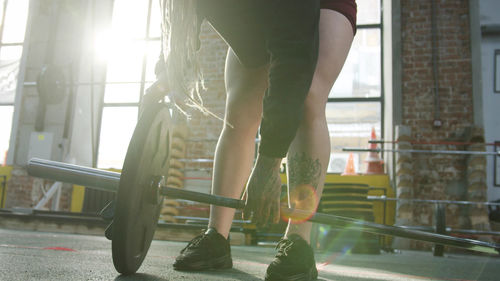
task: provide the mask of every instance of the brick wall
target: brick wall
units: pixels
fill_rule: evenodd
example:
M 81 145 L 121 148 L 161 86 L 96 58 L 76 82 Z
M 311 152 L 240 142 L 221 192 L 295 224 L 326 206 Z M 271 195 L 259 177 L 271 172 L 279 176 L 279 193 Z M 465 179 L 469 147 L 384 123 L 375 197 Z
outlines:
M 26 170 L 20 168 L 14 167 L 11 174 L 11 177 L 7 184 L 8 187 L 6 195 L 5 206 L 6 208 L 19 207 L 29 208 L 34 206 L 32 198 L 32 192 L 33 178 L 27 176 Z
M 54 182 L 38 178 L 34 178 L 27 175 L 27 171 L 23 168 L 19 167 L 13 167 L 10 178 L 7 184 L 7 190 L 5 204 L 5 208 L 34 208 L 44 195 L 44 189 L 46 193 Z M 71 195 L 72 190 L 70 184 L 64 184 L 61 190 L 59 205 L 59 211 L 70 211 Z M 47 204 L 41 208 L 44 209 L 51 209 L 52 203 L 52 199 L 47 202 Z
M 455 0 L 437 1 L 438 63 L 440 110 L 443 126 L 440 130 L 433 129 L 432 123 L 434 115 L 434 98 L 433 94 L 434 84 L 432 72 L 431 11 L 430 0 L 420 1 L 403 0 L 401 6 L 402 13 L 403 91 L 404 122 L 416 130 L 414 130 L 415 137 L 427 139 L 441 139 L 455 137 L 456 131 L 472 125 L 472 85 L 470 39 L 468 8 L 468 1 Z
M 411 127 L 412 139 L 416 140 L 467 141 L 467 133 L 473 125 L 472 80 L 468 0 L 436 0 L 437 16 L 437 44 L 439 88 L 439 111 L 442 127 L 434 127 L 435 111 L 433 67 L 432 58 L 431 1 L 401 0 L 403 79 L 403 124 Z M 414 180 L 413 198 L 467 200 L 466 169 L 466 157 L 440 154 L 413 154 Z M 434 223 L 432 204 L 414 204 L 414 225 L 430 225 Z M 464 209 L 450 204 L 447 208 L 447 225 L 453 227 L 467 227 L 468 223 Z M 460 150 L 466 148 L 455 146 L 434 146 L 414 145 L 413 149 L 441 149 Z

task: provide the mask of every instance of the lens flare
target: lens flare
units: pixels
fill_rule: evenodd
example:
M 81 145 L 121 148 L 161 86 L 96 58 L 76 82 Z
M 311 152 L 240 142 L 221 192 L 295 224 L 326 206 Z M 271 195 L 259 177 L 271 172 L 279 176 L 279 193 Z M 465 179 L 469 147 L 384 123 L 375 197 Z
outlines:
M 361 233 L 355 225 L 349 225 L 343 228 L 336 228 L 330 227 L 322 228 L 321 237 L 320 248 L 326 253 L 331 253 L 331 255 L 325 257 L 325 261 L 320 265 L 325 266 L 352 254 L 352 250 L 359 241 L 362 240 Z
M 281 212 L 282 216 L 281 216 L 284 221 L 289 221 L 293 224 L 300 224 L 306 221 L 313 216 L 316 210 L 319 200 L 316 191 L 313 186 L 306 184 L 296 186 L 290 193 L 289 196 L 289 206 L 295 211 L 291 212 Z

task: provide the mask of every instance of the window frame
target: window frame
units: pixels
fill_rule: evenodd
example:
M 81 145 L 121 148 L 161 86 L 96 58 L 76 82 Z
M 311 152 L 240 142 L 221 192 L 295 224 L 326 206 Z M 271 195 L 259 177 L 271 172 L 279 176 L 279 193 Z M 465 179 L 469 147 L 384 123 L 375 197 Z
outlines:
M 341 97 L 337 98 L 333 97 L 329 97 L 327 101 L 329 103 L 354 103 L 377 102 L 380 106 L 380 138 L 384 138 L 385 122 L 384 110 L 385 102 L 385 98 L 384 81 L 383 77 L 384 73 L 383 64 L 384 59 L 383 20 L 383 0 L 379 0 L 379 19 L 378 23 L 368 24 L 359 24 L 356 26 L 357 30 L 370 29 L 378 29 L 380 36 L 380 96 L 376 97 L 368 97 L 364 98 L 360 97 Z M 127 107 L 136 106 L 138 107 L 141 101 L 146 87 L 146 83 L 152 82 L 154 81 L 145 81 L 146 77 L 147 53 L 145 52 L 142 59 L 141 81 L 123 81 L 123 83 L 140 83 L 139 92 L 139 102 L 119 102 L 115 103 L 111 102 L 104 102 L 106 92 L 104 89 L 107 84 L 116 83 L 122 83 L 120 82 L 108 82 L 104 82 L 102 99 L 100 102 L 100 113 L 98 117 L 97 139 L 95 161 L 97 166 L 99 163 L 100 134 L 102 122 L 102 115 L 105 107 Z M 152 7 L 152 0 L 148 0 L 148 7 L 145 37 L 138 40 L 142 40 L 147 44 L 152 41 L 160 41 L 160 37 L 150 37 L 150 30 Z
M 5 25 L 5 21 L 7 13 L 7 9 L 9 1 L 14 1 L 12 0 L 4 0 L 1 17 L 0 28 L 0 54 L 1 54 L 3 47 L 10 47 L 15 46 L 24 47 L 24 41 L 20 42 L 12 43 L 3 43 L 3 36 Z M 0 102 L 0 106 L 14 106 L 15 104 L 15 100 L 11 102 Z M 18 76 L 19 78 L 19 72 L 21 72 L 21 65 L 19 68 Z M 22 57 L 21 55 L 21 59 L 22 61 Z M 17 90 L 17 85 L 16 88 Z
M 493 86 L 493 92 L 496 93 L 500 93 L 500 63 L 498 63 L 500 60 L 500 49 L 495 49 L 494 52 L 494 59 L 493 78 L 494 83 Z
M 147 50 L 142 55 L 141 74 L 140 81 L 107 81 L 107 75 L 104 74 L 102 86 L 102 96 L 99 105 L 99 111 L 96 130 L 97 134 L 96 139 L 95 158 L 94 156 L 95 161 L 94 166 L 99 167 L 99 151 L 101 144 L 101 130 L 102 126 L 104 109 L 112 107 L 139 107 L 145 92 L 146 86 L 148 83 L 152 83 L 155 81 L 146 81 L 147 66 L 148 57 Z M 111 85 L 113 84 L 139 84 L 139 100 L 136 102 L 105 102 L 106 89 L 106 85 Z M 147 46 L 150 42 L 161 41 L 160 37 L 150 35 L 151 31 L 150 29 L 152 16 L 153 2 L 154 0 L 148 0 L 147 7 L 147 13 L 145 31 L 145 36 L 137 39 L 137 41 L 143 41 Z M 137 117 L 139 117 L 139 110 L 137 110 Z M 102 167 L 106 169 L 111 167 Z M 122 168 L 120 167 L 112 167 L 115 168 Z
M 23 89 L 25 72 L 25 68 L 27 56 L 26 52 L 29 42 L 29 35 L 31 28 L 31 19 L 30 15 L 32 12 L 32 3 L 28 0 L 28 7 L 25 27 L 24 32 L 23 40 L 19 42 L 14 42 L 4 43 L 4 32 L 8 9 L 9 1 L 15 1 L 13 0 L 4 0 L 1 12 L 0 31 L 0 55 L 4 47 L 22 47 L 21 55 L 19 59 L 19 71 L 18 69 L 14 98 L 12 102 L 0 102 L 0 107 L 12 107 L 11 129 L 7 136 L 9 145 L 7 156 L 2 165 L 12 165 L 14 162 L 14 152 L 16 148 L 15 146 L 17 139 L 17 135 L 12 133 L 17 131 L 19 119 L 19 109 L 21 102 L 21 97 Z
M 330 96 L 327 101 L 329 103 L 364 103 L 375 102 L 379 103 L 380 107 L 380 134 L 379 138 L 384 140 L 385 124 L 385 99 L 384 76 L 384 69 L 383 65 L 384 59 L 384 45 L 383 34 L 384 30 L 383 25 L 383 1 L 379 0 L 379 23 L 367 24 L 356 24 L 357 31 L 365 29 L 378 29 L 380 36 L 380 97 L 341 97 L 335 98 Z M 328 174 L 337 174 L 337 172 L 328 172 Z M 383 154 L 381 156 L 383 159 Z
M 493 182 L 495 187 L 500 187 L 500 165 L 500 161 L 498 160 L 499 156 L 494 156 L 493 158 L 494 163 L 493 164 L 493 178 L 494 176 Z M 496 152 L 500 151 L 500 140 L 496 140 L 495 142 L 494 140 L 494 152 Z

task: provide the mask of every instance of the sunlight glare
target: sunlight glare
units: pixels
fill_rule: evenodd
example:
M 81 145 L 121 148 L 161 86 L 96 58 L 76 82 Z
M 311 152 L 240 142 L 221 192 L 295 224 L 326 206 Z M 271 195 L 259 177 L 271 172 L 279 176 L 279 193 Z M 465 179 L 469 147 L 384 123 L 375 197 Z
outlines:
M 24 41 L 26 27 L 28 15 L 29 5 L 29 0 L 17 0 L 15 1 L 9 1 L 7 7 L 6 11 L 6 15 L 3 30 L 2 39 L 2 43 L 20 43 Z
M 316 210 L 319 200 L 317 193 L 313 186 L 307 184 L 303 184 L 295 187 L 290 193 L 289 197 L 290 207 L 295 210 L 291 213 L 281 212 L 282 218 L 285 221 L 289 221 L 293 224 L 300 224 L 310 219 L 314 214 Z
M 97 32 L 94 36 L 94 52 L 96 59 L 100 60 L 101 61 L 106 61 L 108 57 L 112 55 L 113 53 L 112 51 L 114 47 L 116 47 L 117 43 L 116 38 L 114 39 L 113 40 L 111 30 L 102 30 L 104 31 Z

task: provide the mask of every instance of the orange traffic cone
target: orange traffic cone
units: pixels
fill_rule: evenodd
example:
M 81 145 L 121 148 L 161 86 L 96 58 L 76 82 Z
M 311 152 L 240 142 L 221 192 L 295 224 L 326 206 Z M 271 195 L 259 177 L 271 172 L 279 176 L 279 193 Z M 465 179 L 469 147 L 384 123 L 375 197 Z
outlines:
M 367 159 L 365 159 L 366 164 L 367 162 L 367 167 L 365 173 L 366 174 L 383 174 L 384 172 L 384 163 L 382 159 L 379 156 L 378 152 L 369 152 Z M 372 128 L 370 140 L 376 140 L 376 134 L 375 129 L 373 126 Z M 378 148 L 376 143 L 370 143 L 369 148 L 372 149 L 376 149 Z
M 356 171 L 355 170 L 354 160 L 353 157 L 353 153 L 350 153 L 345 167 L 344 171 L 341 175 L 343 176 L 348 175 L 357 175 Z

